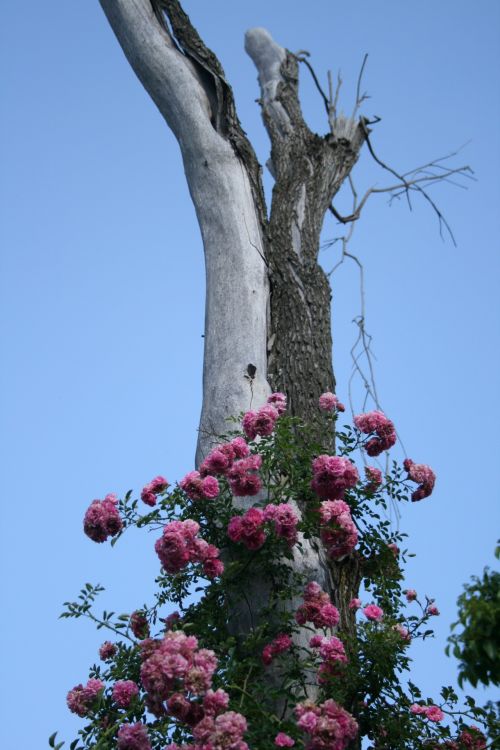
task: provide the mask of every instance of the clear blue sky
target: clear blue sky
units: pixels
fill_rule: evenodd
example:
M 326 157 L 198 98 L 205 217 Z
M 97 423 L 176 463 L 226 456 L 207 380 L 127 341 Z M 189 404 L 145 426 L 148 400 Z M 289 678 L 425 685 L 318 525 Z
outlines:
M 66 691 L 85 678 L 103 636 L 84 622 L 57 621 L 63 600 L 73 597 L 86 580 L 106 585 L 103 607 L 128 612 L 147 600 L 158 565 L 151 537 L 132 534 L 113 550 L 92 544 L 81 532 L 83 514 L 91 499 L 140 487 L 159 472 L 174 481 L 192 468 L 201 393 L 204 276 L 201 241 L 184 179 L 177 144 L 124 60 L 97 2 L 4 3 L 0 51 L 3 75 L 1 214 L 3 541 L 3 613 L 2 747 L 42 747 L 56 727 L 70 740 L 81 723 L 65 709 Z M 478 181 L 465 191 L 441 184 L 433 192 L 456 233 L 458 248 L 440 239 L 434 215 L 419 200 L 410 214 L 403 202 L 388 208 L 383 197 L 371 199 L 351 245 L 366 267 L 367 326 L 374 337 L 379 395 L 386 412 L 396 423 L 411 458 L 434 466 L 439 477 L 434 497 L 406 509 L 401 523 L 417 556 L 408 574 L 408 585 L 436 597 L 441 612 L 436 640 L 417 650 L 413 677 L 430 697 L 455 678 L 456 666 L 442 653 L 463 581 L 490 563 L 498 528 L 498 379 L 499 135 L 500 4 L 493 0 L 367 1 L 254 0 L 250 3 L 186 0 L 185 7 L 207 43 L 218 53 L 235 91 L 240 117 L 263 163 L 267 159 L 268 143 L 254 99 L 258 96 L 255 70 L 243 50 L 243 32 L 250 26 L 263 25 L 290 50 L 309 49 L 318 74 L 343 69 L 345 109 L 351 109 L 358 71 L 365 51 L 370 55 L 364 83 L 371 97 L 363 112 L 383 117 L 372 136 L 381 157 L 403 171 L 472 141 L 457 159 L 474 167 Z M 359 301 L 356 268 L 345 266 L 334 277 L 334 342 L 339 395 L 345 397 Z M 324 130 L 322 105 L 304 74 L 304 107 L 312 127 Z M 354 172 L 359 190 L 385 180 L 365 154 Z M 335 236 L 338 228 L 327 218 L 324 239 Z M 328 269 L 337 258 L 332 250 L 323 255 Z

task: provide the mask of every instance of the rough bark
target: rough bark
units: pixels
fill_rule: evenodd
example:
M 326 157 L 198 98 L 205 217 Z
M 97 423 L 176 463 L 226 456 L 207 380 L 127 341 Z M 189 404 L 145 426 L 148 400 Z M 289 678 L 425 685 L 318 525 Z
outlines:
M 341 117 L 334 123 L 332 132 L 323 137 L 311 132 L 304 121 L 298 95 L 298 64 L 295 56 L 275 43 L 266 30 L 257 28 L 247 32 L 245 46 L 259 73 L 263 119 L 271 141 L 271 168 L 275 179 L 270 216 L 268 257 L 271 289 L 271 322 L 268 349 L 268 377 L 273 389 L 287 393 L 291 413 L 311 421 L 316 418 L 318 397 L 326 390 L 334 390 L 335 383 L 332 364 L 331 309 L 331 292 L 328 280 L 318 261 L 320 235 L 325 215 L 334 196 L 354 165 L 364 140 L 364 129 L 361 124 Z

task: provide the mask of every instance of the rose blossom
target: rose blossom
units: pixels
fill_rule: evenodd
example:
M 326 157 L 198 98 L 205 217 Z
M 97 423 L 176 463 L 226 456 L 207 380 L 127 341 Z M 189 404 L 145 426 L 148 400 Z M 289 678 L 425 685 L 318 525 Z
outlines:
M 206 748 L 206 750 L 248 750 L 248 745 L 242 739 L 243 735 L 247 728 L 247 722 L 243 715 L 233 711 L 228 711 L 214 718 L 210 716 L 205 716 L 193 729 L 193 735 L 196 741 L 195 748 Z
M 109 641 L 105 641 L 99 649 L 99 655 L 101 660 L 106 661 L 112 658 L 116 653 L 117 649 L 116 645 Z
M 382 609 L 378 606 L 374 604 L 371 604 L 366 606 L 363 610 L 363 612 L 367 618 L 372 621 L 380 622 L 382 620 L 384 613 Z
M 85 688 L 81 683 L 68 692 L 67 697 L 67 704 L 70 711 L 81 717 L 87 716 L 95 700 L 99 694 L 104 688 L 104 683 L 98 679 L 91 678 L 87 682 Z
M 209 578 L 213 578 L 221 574 L 224 568 L 223 563 L 218 559 L 219 553 L 218 548 L 197 537 L 199 529 L 199 524 L 190 518 L 185 521 L 172 521 L 164 527 L 161 538 L 156 541 L 155 548 L 163 567 L 167 573 L 177 573 L 187 566 L 191 562 L 202 563 L 205 575 Z
M 136 683 L 130 680 L 125 680 L 123 681 L 117 681 L 114 686 L 112 692 L 112 698 L 117 705 L 122 708 L 127 708 L 134 697 L 138 695 L 139 689 Z
M 438 609 L 435 605 L 431 605 L 427 607 L 426 612 L 429 615 L 434 616 L 438 616 L 440 613 Z
M 367 466 L 365 468 L 365 475 L 368 482 L 365 488 L 365 492 L 373 493 L 377 491 L 377 490 L 383 482 L 383 476 L 381 470 L 375 467 Z
M 290 747 L 294 746 L 295 742 L 290 736 L 280 731 L 275 737 L 274 744 L 279 747 Z
M 117 750 L 151 750 L 151 746 L 145 725 L 141 723 L 136 723 L 134 724 L 123 724 L 119 729 L 117 735 Z
M 143 502 L 150 506 L 156 505 L 157 495 L 163 493 L 169 485 L 168 481 L 162 476 L 157 476 L 147 484 L 146 484 L 141 492 L 141 498 Z
M 264 508 L 264 516 L 265 520 L 274 522 L 274 530 L 276 535 L 286 540 L 289 546 L 293 546 L 297 540 L 297 525 L 299 520 L 292 506 L 287 503 L 269 504 Z
M 261 467 L 262 463 L 262 459 L 260 455 L 253 454 L 235 461 L 227 472 L 227 476 L 232 493 L 237 497 L 254 496 L 261 490 L 262 483 L 257 472 Z
M 248 439 L 253 440 L 258 435 L 263 437 L 271 435 L 274 430 L 276 421 L 279 416 L 278 410 L 269 403 L 261 407 L 256 412 L 252 411 L 245 412 L 242 422 L 242 427 Z
M 282 633 L 272 640 L 273 641 L 265 646 L 262 652 L 262 660 L 266 666 L 270 664 L 275 656 L 289 650 L 292 645 L 292 639 L 288 634 Z
M 139 611 L 134 611 L 130 618 L 129 625 L 135 637 L 140 638 L 138 639 L 142 640 L 149 637 L 149 625 L 148 621 L 143 612 Z
M 404 642 L 409 643 L 411 642 L 411 639 L 410 634 L 407 628 L 403 625 L 398 623 L 393 626 L 395 631 L 399 634 Z
M 418 704 L 412 704 L 409 709 L 412 714 L 417 715 L 424 714 L 425 712 L 425 707 Z
M 375 457 L 395 444 L 397 437 L 394 425 L 382 412 L 376 410 L 371 412 L 365 413 L 354 417 L 354 424 L 360 432 L 367 434 L 375 433 L 376 437 L 369 440 L 365 445 L 365 449 L 369 456 Z
M 412 501 L 415 502 L 430 496 L 434 488 L 436 476 L 433 470 L 427 465 L 414 463 L 411 459 L 405 459 L 403 465 L 408 474 L 409 479 L 420 485 L 412 494 Z
M 434 722 L 441 722 L 444 718 L 444 713 L 439 707 L 434 705 L 426 706 L 425 705 L 424 710 L 425 716 L 430 720 Z
M 359 609 L 362 605 L 361 599 L 357 598 L 353 598 L 349 603 L 348 607 L 352 610 L 353 609 Z
M 227 708 L 229 704 L 229 695 L 223 690 L 219 688 L 216 691 L 208 690 L 205 695 L 203 701 L 203 707 L 205 711 L 205 714 L 213 716 L 217 715 Z
M 339 665 L 346 664 L 347 660 L 344 645 L 338 638 L 334 636 L 327 638 L 320 636 L 313 636 L 310 641 L 310 646 L 317 649 L 322 660 L 318 672 L 318 682 L 321 684 L 340 674 Z
M 342 499 L 346 490 L 347 489 L 354 487 L 359 479 L 359 475 L 356 467 L 349 459 L 338 456 L 321 455 L 312 461 L 313 478 L 311 484 L 312 489 L 322 498 L 335 499 Z
M 487 746 L 486 739 L 484 735 L 477 726 L 472 725 L 469 727 L 465 727 L 460 734 L 458 738 L 459 742 L 465 747 L 471 750 L 486 750 Z
M 196 471 L 191 471 L 178 483 L 181 488 L 188 496 L 192 500 L 196 501 L 206 499 L 212 499 L 218 496 L 219 492 L 219 485 L 216 478 L 209 475 L 202 478 L 200 472 Z
M 202 463 L 199 470 L 201 478 L 210 475 L 226 475 L 235 460 L 248 456 L 250 452 L 249 446 L 243 438 L 238 437 L 227 443 L 216 446 L 207 456 Z
M 339 412 L 345 412 L 345 407 L 338 399 L 336 395 L 330 392 L 324 392 L 319 398 L 319 408 L 324 411 L 331 412 L 335 410 Z
M 318 705 L 309 700 L 304 701 L 296 706 L 295 711 L 298 719 L 297 726 L 310 736 L 305 744 L 306 750 L 345 750 L 358 733 L 358 724 L 350 714 L 333 700 L 329 699 Z
M 114 494 L 108 494 L 102 501 L 97 499 L 93 501 L 87 510 L 84 517 L 84 533 L 92 540 L 99 543 L 105 542 L 109 536 L 114 536 L 120 532 L 123 527 L 123 523 L 116 505 L 118 501 Z
M 328 500 L 321 503 L 319 510 L 320 520 L 320 536 L 327 549 L 328 554 L 333 560 L 338 560 L 352 552 L 358 541 L 358 533 L 355 525 L 352 519 L 349 506 L 342 500 Z
M 295 615 L 295 619 L 300 626 L 310 622 L 317 628 L 323 628 L 334 627 L 338 624 L 340 617 L 338 610 L 331 602 L 329 595 L 323 591 L 317 582 L 309 582 L 305 588 L 304 593 L 304 603 L 299 606 Z
M 267 403 L 271 405 L 275 408 L 279 415 L 282 415 L 286 411 L 287 405 L 287 399 L 286 395 L 280 392 L 276 392 L 268 396 Z
M 181 617 L 179 611 L 174 611 L 163 620 L 165 624 L 166 630 L 172 630 L 181 623 Z
M 417 599 L 417 594 L 416 590 L 412 589 L 408 589 L 403 591 L 405 595 L 408 602 L 411 602 Z
M 261 548 L 266 540 L 266 535 L 263 529 L 265 521 L 265 517 L 264 513 L 261 509 L 253 507 L 241 516 L 234 516 L 230 519 L 227 530 L 228 535 L 231 540 L 236 543 L 241 542 L 250 550 L 257 550 Z

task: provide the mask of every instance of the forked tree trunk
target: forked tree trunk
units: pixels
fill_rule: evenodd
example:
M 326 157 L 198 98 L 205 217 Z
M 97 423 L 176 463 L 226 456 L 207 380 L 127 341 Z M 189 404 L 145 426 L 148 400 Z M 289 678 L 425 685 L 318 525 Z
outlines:
M 327 279 L 318 262 L 319 240 L 324 217 L 331 200 L 354 165 L 364 139 L 364 124 L 340 117 L 335 120 L 328 135 L 321 137 L 311 132 L 302 117 L 298 94 L 298 65 L 293 54 L 276 44 L 263 28 L 247 32 L 246 47 L 257 68 L 260 80 L 262 115 L 272 143 L 271 164 L 275 182 L 269 218 L 266 211 L 259 166 L 253 150 L 237 119 L 232 92 L 216 56 L 205 46 L 177 0 L 99 0 L 127 58 L 180 144 L 188 186 L 195 206 L 204 245 L 207 283 L 203 380 L 203 402 L 197 456 L 198 463 L 213 444 L 214 436 L 225 432 L 227 416 L 262 405 L 271 389 L 286 392 L 291 413 L 309 420 L 317 414 L 317 399 L 322 392 L 334 389 L 330 311 L 331 290 Z M 307 543 L 296 555 L 294 566 L 331 592 L 338 605 L 356 588 L 357 572 L 346 567 L 332 572 L 323 555 Z M 238 627 L 244 633 L 265 602 L 267 587 L 258 583 L 250 594 L 252 613 L 237 615 Z M 255 366 L 254 377 L 249 376 L 248 365 Z M 348 612 L 341 606 L 346 624 Z

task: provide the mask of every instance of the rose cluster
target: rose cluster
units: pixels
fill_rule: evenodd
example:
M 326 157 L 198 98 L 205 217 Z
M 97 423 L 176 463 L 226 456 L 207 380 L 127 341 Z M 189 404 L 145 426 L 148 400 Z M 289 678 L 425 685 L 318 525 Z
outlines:
M 240 497 L 253 496 L 259 493 L 262 487 L 262 483 L 260 477 L 257 472 L 261 468 L 262 462 L 261 455 L 253 454 L 234 462 L 228 472 L 227 476 L 231 490 L 234 496 Z
M 157 706 L 168 700 L 175 694 L 179 692 L 188 692 L 194 695 L 202 695 L 211 688 L 212 677 L 217 665 L 217 660 L 213 651 L 205 649 L 199 649 L 197 637 L 188 636 L 182 631 L 177 631 L 168 631 L 162 640 L 148 639 L 141 644 L 142 663 L 140 672 L 141 680 L 150 700 Z
M 249 446 L 243 438 L 238 437 L 229 442 L 216 446 L 207 456 L 200 466 L 200 474 L 203 478 L 208 475 L 226 475 L 233 463 L 235 459 L 240 459 L 249 455 L 250 451 Z
M 216 691 L 208 690 L 204 696 L 202 704 L 192 702 L 179 693 L 174 695 L 168 702 L 168 710 L 171 715 L 191 727 L 195 743 L 180 747 L 173 742 L 168 745 L 168 750 L 206 750 L 212 748 L 219 750 L 248 750 L 248 746 L 242 739 L 247 727 L 245 716 L 233 711 L 225 711 L 230 697 L 221 689 Z M 118 731 L 118 739 L 117 746 L 118 750 L 152 750 L 146 727 L 140 723 L 134 724 L 123 724 Z M 186 714 L 186 703 L 189 708 Z
M 332 700 L 330 699 L 321 704 L 317 705 L 311 701 L 306 701 L 297 705 L 295 710 L 297 717 L 297 726 L 309 736 L 305 744 L 306 750 L 345 750 L 351 741 L 356 738 L 358 731 L 358 725 L 354 718 L 344 709 Z
M 263 463 L 260 455 L 250 455 L 249 446 L 243 438 L 238 437 L 227 443 L 219 445 L 211 451 L 202 463 L 199 472 L 192 471 L 181 481 L 180 485 L 190 498 L 195 500 L 215 497 L 219 492 L 219 486 L 215 476 L 226 476 L 232 492 L 236 496 L 254 496 L 260 491 L 262 484 L 257 472 Z
M 253 440 L 258 436 L 264 437 L 271 435 L 274 430 L 278 417 L 286 411 L 286 396 L 281 393 L 273 393 L 268 399 L 266 404 L 255 411 L 249 411 L 245 413 L 242 422 L 242 428 L 249 440 Z
M 463 727 L 456 740 L 447 740 L 442 743 L 429 745 L 429 750 L 487 750 L 487 747 L 494 747 L 494 745 L 488 746 L 485 735 L 475 725 L 468 727 Z
M 262 652 L 262 660 L 265 665 L 269 665 L 275 656 L 287 651 L 292 647 L 292 639 L 288 634 L 280 633 L 273 641 L 265 646 Z
M 375 433 L 375 437 L 371 438 L 364 446 L 368 455 L 373 457 L 377 456 L 385 450 L 389 449 L 396 443 L 397 437 L 393 422 L 386 417 L 382 412 L 376 410 L 371 412 L 365 413 L 354 417 L 354 423 L 360 432 L 367 434 Z
M 143 724 L 138 722 L 133 724 L 127 723 L 123 724 L 119 729 L 117 735 L 117 750 L 151 750 L 151 745 L 149 740 L 146 726 Z
M 344 646 L 341 640 L 334 636 L 328 638 L 320 635 L 315 635 L 310 640 L 310 646 L 317 650 L 322 660 L 318 672 L 318 682 L 323 683 L 340 674 L 340 666 L 347 663 L 347 658 Z
M 157 496 L 165 491 L 169 487 L 169 482 L 162 476 L 157 476 L 147 484 L 144 487 L 141 492 L 141 498 L 144 503 L 152 507 L 156 505 Z
M 275 536 L 285 539 L 289 546 L 293 546 L 297 539 L 297 525 L 299 520 L 293 508 L 287 503 L 276 504 L 269 504 L 262 509 L 253 506 L 241 516 L 233 516 L 230 520 L 227 531 L 229 538 L 234 542 L 242 542 L 249 550 L 259 550 L 266 541 L 265 523 L 273 522 Z
M 102 680 L 90 678 L 85 686 L 79 684 L 67 693 L 67 704 L 70 711 L 81 717 L 87 716 L 99 694 L 105 689 Z
M 356 466 L 347 458 L 337 456 L 321 455 L 312 461 L 313 478 L 311 484 L 313 491 L 322 498 L 333 499 L 342 499 L 346 490 L 355 486 L 359 479 L 359 475 Z
M 213 750 L 248 750 L 248 745 L 242 739 L 247 727 L 247 722 L 245 718 L 242 714 L 232 711 L 228 711 L 215 717 L 211 716 L 205 716 L 193 729 L 193 735 L 196 742 L 192 747 L 192 750 L 208 750 L 213 748 Z
M 458 743 L 453 742 L 448 746 L 453 750 L 459 750 L 459 748 L 467 748 L 471 750 L 486 750 L 487 746 L 486 738 L 482 732 L 476 726 L 472 725 L 471 727 L 466 727 L 463 729 L 458 737 Z
M 117 653 L 117 648 L 114 644 L 109 641 L 105 641 L 99 649 L 99 655 L 101 660 L 106 661 L 110 660 Z
M 410 711 L 412 714 L 425 716 L 428 719 L 434 722 L 441 722 L 444 718 L 444 714 L 442 710 L 437 706 L 433 705 L 426 705 L 412 704 L 410 707 Z
M 345 412 L 345 407 L 338 399 L 336 395 L 330 392 L 325 392 L 320 396 L 319 401 L 319 407 L 322 411 L 331 412 L 335 411 L 340 412 Z
M 143 611 L 137 610 L 131 614 L 129 622 L 129 626 L 134 636 L 142 640 L 148 637 L 150 631 L 149 627 L 149 623 Z
M 212 747 L 224 750 L 247 750 L 247 746 L 242 738 L 247 726 L 246 720 L 241 714 L 231 711 L 226 711 L 230 698 L 224 690 L 211 691 L 212 678 L 217 665 L 217 660 L 212 650 L 199 649 L 197 639 L 180 631 L 169 631 L 162 640 L 151 640 L 143 642 L 142 649 L 141 681 L 147 693 L 149 708 L 157 717 L 167 713 L 191 727 L 195 743 L 192 750 L 199 750 L 203 747 Z
M 264 508 L 264 516 L 265 520 L 274 524 L 274 533 L 279 537 L 285 539 L 290 547 L 294 545 L 297 540 L 297 525 L 299 520 L 292 506 L 287 503 L 269 504 Z
M 333 559 L 337 560 L 351 553 L 357 544 L 358 538 L 358 533 L 352 518 L 349 506 L 342 500 L 328 500 L 321 503 L 319 510 L 320 520 L 321 524 L 320 529 L 320 536 L 326 547 L 328 555 Z
M 91 503 L 84 516 L 84 533 L 92 540 L 99 543 L 106 541 L 109 536 L 114 536 L 122 530 L 123 524 L 121 517 L 116 506 L 118 500 L 114 494 L 107 494 L 103 500 L 96 499 Z
M 434 472 L 428 465 L 415 463 L 410 459 L 405 459 L 403 465 L 408 474 L 409 479 L 419 484 L 419 487 L 412 493 L 412 501 L 418 501 L 427 497 L 430 496 L 434 488 L 436 477 Z
M 383 476 L 381 470 L 375 467 L 367 466 L 365 468 L 365 474 L 367 481 L 365 488 L 366 492 L 371 494 L 377 491 L 383 481 Z
M 218 559 L 219 549 L 213 545 L 208 543 L 197 536 L 200 526 L 193 520 L 189 519 L 185 521 L 172 521 L 164 527 L 161 538 L 155 542 L 155 548 L 163 567 L 167 573 L 177 573 L 187 566 L 191 562 L 202 563 L 205 575 L 209 578 L 214 578 L 222 573 L 224 569 L 223 563 Z
M 216 478 L 209 475 L 202 477 L 199 471 L 194 470 L 190 472 L 179 482 L 179 486 L 187 495 L 190 499 L 195 501 L 207 499 L 212 499 L 218 496 L 219 492 L 219 484 Z
M 299 625 L 303 625 L 310 621 L 317 628 L 328 628 L 335 627 L 338 623 L 340 618 L 338 610 L 331 602 L 329 595 L 321 589 L 320 585 L 316 582 L 312 581 L 307 584 L 304 591 L 304 603 L 299 606 L 295 615 L 295 618 Z
M 133 699 L 138 695 L 139 689 L 136 683 L 130 680 L 119 680 L 114 684 L 112 692 L 112 700 L 121 708 L 128 708 Z

